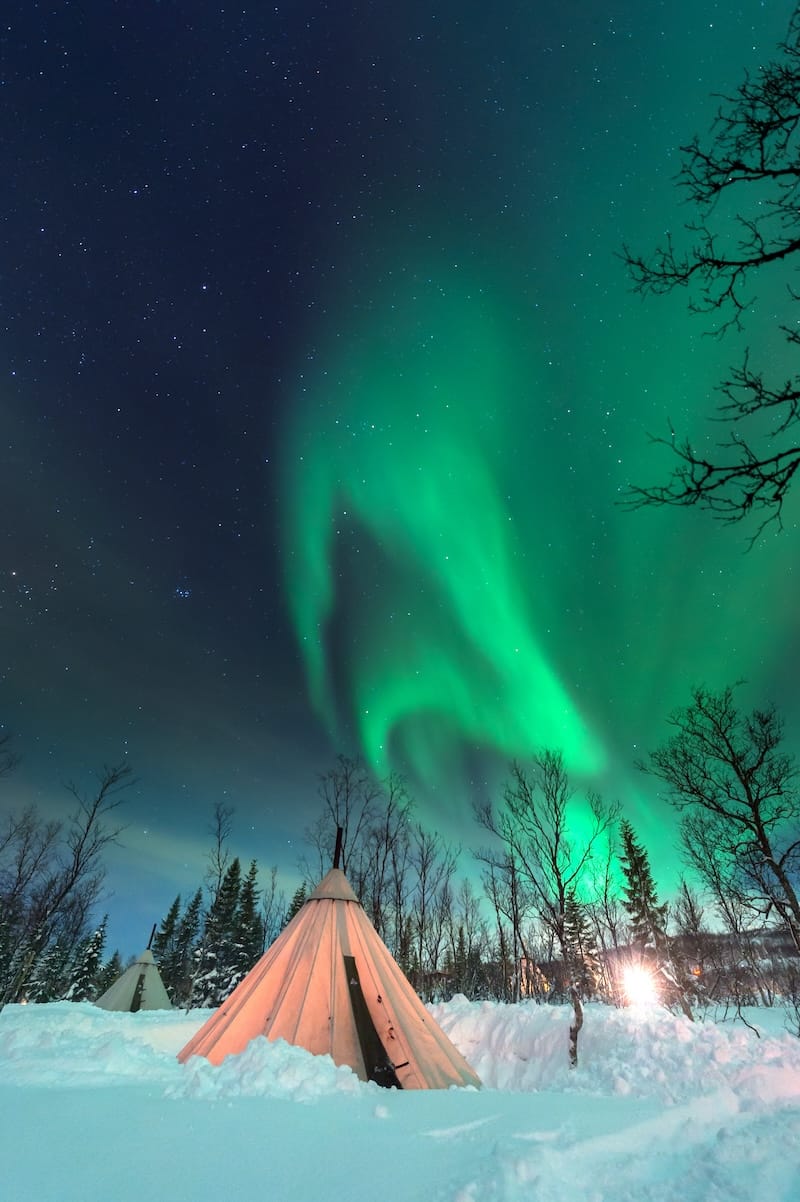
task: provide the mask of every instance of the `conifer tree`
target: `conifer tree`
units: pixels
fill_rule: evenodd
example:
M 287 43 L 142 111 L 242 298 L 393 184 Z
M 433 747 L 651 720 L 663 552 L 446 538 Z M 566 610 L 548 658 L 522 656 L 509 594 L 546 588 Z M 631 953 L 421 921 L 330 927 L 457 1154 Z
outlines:
M 172 1000 L 176 997 L 175 988 L 181 976 L 182 964 L 182 957 L 179 945 L 179 930 L 181 898 L 179 893 L 174 900 L 155 934 L 152 944 L 152 951 L 166 990 Z
M 657 949 L 666 942 L 666 904 L 659 904 L 647 852 L 638 840 L 630 823 L 623 819 L 620 825 L 622 845 L 620 860 L 625 883 L 623 889 L 623 904 L 628 914 L 631 942 L 640 950 L 650 947 Z
M 154 958 L 158 964 L 162 977 L 164 968 L 174 954 L 177 944 L 177 938 L 181 901 L 181 897 L 179 893 L 171 905 L 154 936 L 152 944 L 152 950 Z
M 200 886 L 186 907 L 177 929 L 175 959 L 171 971 L 171 980 L 162 974 L 162 979 L 169 995 L 175 1006 L 190 1006 L 192 1002 L 194 977 L 200 962 L 199 939 L 202 915 L 203 893 Z
M 77 1002 L 91 1000 L 98 996 L 97 983 L 105 941 L 108 916 L 106 914 L 96 930 L 79 942 L 74 955 L 70 981 L 64 996 L 65 1000 Z
M 123 971 L 123 966 L 121 957 L 119 951 L 115 949 L 112 955 L 106 963 L 100 968 L 96 980 L 95 998 L 101 997 L 106 991 L 119 977 Z
M 257 961 L 263 951 L 264 927 L 259 911 L 260 895 L 257 883 L 258 868 L 256 860 L 252 860 L 247 875 L 242 884 L 233 925 L 234 943 L 234 950 L 229 981 L 231 989 L 244 978 Z
M 22 994 L 28 1001 L 44 1003 L 63 999 L 68 986 L 70 957 L 68 949 L 57 941 L 48 946 L 32 961 L 28 961 L 26 974 L 27 984 Z
M 305 882 L 298 887 L 293 896 L 284 918 L 283 927 L 287 926 L 300 910 L 307 900 L 307 891 Z
M 204 1007 L 219 1006 L 229 992 L 235 948 L 235 923 L 241 888 L 241 865 L 237 856 L 226 871 L 218 891 L 206 915 L 197 971 L 192 987 L 192 1005 Z
M 623 889 L 623 904 L 629 916 L 629 926 L 633 948 L 651 959 L 662 980 L 666 1002 L 677 1000 L 687 1017 L 692 1018 L 684 969 L 674 962 L 666 932 L 667 916 L 667 903 L 659 904 L 647 851 L 638 840 L 630 823 L 623 819 L 620 825 L 622 845 L 620 860 L 625 882 Z
M 571 889 L 566 895 L 564 922 L 566 961 L 569 983 L 577 989 L 580 996 L 589 999 L 595 996 L 600 989 L 603 975 L 592 924 L 585 906 L 581 904 L 577 898 L 575 890 Z

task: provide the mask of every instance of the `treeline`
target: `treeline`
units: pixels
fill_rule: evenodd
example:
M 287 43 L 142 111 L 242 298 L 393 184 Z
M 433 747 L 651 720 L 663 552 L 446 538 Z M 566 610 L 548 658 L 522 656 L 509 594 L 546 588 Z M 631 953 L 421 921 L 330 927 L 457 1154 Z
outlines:
M 265 886 L 255 863 L 231 854 L 232 810 L 216 807 L 204 878 L 187 898 L 176 897 L 157 929 L 152 947 L 170 996 L 180 1006 L 217 1006 L 251 968 L 332 864 L 337 829 L 342 829 L 342 863 L 351 884 L 381 937 L 425 1001 L 461 993 L 475 999 L 562 1001 L 574 986 L 585 1000 L 625 1002 L 627 969 L 632 963 L 649 969 L 664 1002 L 691 1016 L 696 1006 L 788 1003 L 797 1016 L 800 999 L 800 813 L 794 759 L 781 750 L 782 726 L 774 709 L 744 713 L 737 707 L 732 689 L 716 694 L 696 689 L 690 705 L 671 716 L 672 736 L 639 767 L 657 779 L 679 816 L 679 841 L 688 873 L 671 905 L 660 899 L 646 845 L 618 805 L 574 790 L 558 751 L 549 750 L 511 766 L 501 797 L 476 807 L 474 817 L 485 843 L 468 857 L 418 818 L 402 779 L 393 774 L 377 782 L 360 761 L 341 757 L 319 782 L 319 813 L 306 832 L 307 854 L 298 866 L 303 881 L 288 904 L 273 869 Z M 5 999 L 26 995 L 32 1000 L 99 995 L 115 962 L 102 960 L 103 924 L 94 932 L 85 925 L 101 878 L 97 859 L 110 834 L 103 824 L 110 792 L 128 782 L 113 774 L 101 783 L 100 806 L 83 802 L 72 825 L 51 836 L 76 849 L 87 826 L 96 854 L 81 899 L 51 910 L 43 899 L 62 890 L 22 887 L 37 847 L 51 846 L 29 817 L 0 848 L 0 966 Z
M 29 1000 L 46 1001 L 68 998 L 83 1000 L 97 996 L 120 971 L 119 956 L 104 963 L 105 921 L 94 926 L 105 873 L 102 855 L 120 832 L 116 812 L 125 789 L 134 783 L 127 765 L 104 768 L 93 791 L 86 795 L 73 784 L 66 786 L 73 800 L 73 810 L 66 821 L 44 819 L 34 806 L 8 814 L 0 827 L 0 1009 L 9 1001 Z M 9 776 L 18 763 L 7 734 L 0 736 L 0 778 Z
M 774 708 L 742 713 L 730 688 L 716 695 L 698 688 L 689 705 L 670 716 L 672 736 L 639 767 L 664 785 L 664 796 L 679 815 L 678 837 L 687 872 L 671 905 L 660 899 L 647 848 L 617 803 L 607 804 L 598 795 L 579 796 L 572 786 L 559 753 L 551 750 L 512 765 L 500 800 L 477 807 L 474 815 L 487 844 L 470 857 L 471 875 L 463 875 L 463 851 L 418 821 L 402 780 L 394 775 L 377 782 L 361 762 L 342 757 L 320 782 L 320 811 L 305 836 L 309 850 L 300 866 L 304 880 L 285 916 L 290 918 L 332 863 L 337 828 L 343 833 L 343 867 L 377 931 L 426 1001 L 463 993 L 472 998 L 566 1000 L 573 984 L 584 998 L 619 1004 L 626 1000 L 626 969 L 633 964 L 648 969 L 664 1002 L 690 1015 L 697 1006 L 787 1003 L 797 1016 L 800 999 L 800 907 L 796 893 L 800 866 L 800 812 L 794 759 L 782 750 L 782 725 Z M 242 963 L 228 969 L 200 933 L 190 960 L 193 1004 L 216 1004 L 242 975 Z M 228 956 L 245 943 L 234 922 L 224 942 Z M 266 909 L 276 916 L 274 874 Z M 175 925 L 169 915 L 161 931 Z
M 234 811 L 219 803 L 215 808 L 212 829 L 213 842 L 208 855 L 204 880 L 183 907 L 181 896 L 177 895 L 158 928 L 153 940 L 152 949 L 166 988 L 174 1005 L 189 1008 L 218 1006 L 254 965 L 288 920 L 285 896 L 277 887 L 277 869 L 271 869 L 268 886 L 260 887 L 257 860 L 250 860 L 248 870 L 243 874 L 240 858 L 231 854 L 230 845 Z

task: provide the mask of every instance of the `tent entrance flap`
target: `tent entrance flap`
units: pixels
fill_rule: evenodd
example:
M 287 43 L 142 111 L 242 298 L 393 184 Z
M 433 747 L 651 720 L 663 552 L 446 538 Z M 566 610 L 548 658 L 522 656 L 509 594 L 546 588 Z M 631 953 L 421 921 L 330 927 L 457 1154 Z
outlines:
M 384 1087 L 401 1089 L 402 1086 L 395 1073 L 395 1068 L 382 1043 L 371 1018 L 363 992 L 355 960 L 352 955 L 343 955 L 348 982 L 351 1005 L 360 1046 L 368 1079 Z
M 141 1008 L 145 984 L 145 974 L 143 971 L 139 976 L 135 987 L 130 1008 L 131 1012 L 138 1012 Z

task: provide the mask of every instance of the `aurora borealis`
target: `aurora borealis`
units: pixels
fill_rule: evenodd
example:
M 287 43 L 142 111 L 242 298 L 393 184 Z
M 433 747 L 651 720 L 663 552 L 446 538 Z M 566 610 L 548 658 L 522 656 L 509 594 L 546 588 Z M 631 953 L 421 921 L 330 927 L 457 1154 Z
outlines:
M 381 6 L 373 2 L 228 10 L 213 5 L 63 4 L 46 13 L 17 0 L 0 36 L 9 132 L 1 153 L 8 190 L 1 249 L 3 394 L 0 723 L 13 732 L 23 761 L 0 801 L 34 801 L 55 814 L 66 805 L 61 781 L 85 782 L 94 767 L 128 757 L 139 781 L 112 869 L 112 937 L 133 942 L 201 872 L 211 806 L 221 798 L 236 808 L 236 851 L 291 876 L 303 827 L 316 813 L 316 776 L 342 751 L 407 774 L 420 817 L 468 847 L 473 837 L 472 803 L 498 787 L 509 759 L 546 746 L 562 748 L 577 788 L 618 799 L 648 845 L 665 889 L 678 872 L 674 819 L 633 762 L 664 736 L 666 717 L 697 682 L 716 688 L 743 679 L 745 702 L 776 701 L 786 719 L 789 745 L 798 726 L 797 507 L 748 554 L 745 533 L 690 511 L 629 511 L 619 504 L 629 483 L 654 480 L 670 466 L 647 436 L 675 428 L 713 441 L 714 386 L 748 342 L 768 338 L 783 297 L 780 283 L 739 341 L 710 339 L 681 294 L 645 302 L 632 293 L 619 255 L 623 241 L 646 250 L 689 217 L 674 189 L 679 144 L 709 127 L 720 94 L 771 53 L 787 27 L 791 4 L 740 3 L 510 3 L 499 13 L 476 4 Z
M 310 424 L 293 423 L 288 464 L 285 532 L 288 594 L 308 673 L 311 697 L 335 732 L 338 694 L 349 708 L 361 748 L 379 776 L 399 763 L 422 782 L 442 784 L 452 770 L 450 751 L 460 743 L 489 747 L 510 758 L 537 744 L 562 747 L 569 766 L 587 773 L 602 767 L 602 752 L 544 653 L 535 631 L 536 596 L 530 598 L 505 488 L 510 437 L 523 423 L 534 359 L 508 335 L 509 316 L 492 312 L 484 291 L 452 270 L 413 278 L 373 311 L 342 353 L 322 348 L 320 377 L 307 384 Z M 340 673 L 328 669 L 322 630 L 334 624 Z M 486 404 L 502 396 L 503 405 Z

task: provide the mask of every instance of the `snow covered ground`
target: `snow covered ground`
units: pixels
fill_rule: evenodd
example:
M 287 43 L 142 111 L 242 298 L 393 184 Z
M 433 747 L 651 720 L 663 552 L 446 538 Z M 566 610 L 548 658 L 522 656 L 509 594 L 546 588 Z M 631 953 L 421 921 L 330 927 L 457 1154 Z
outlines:
M 800 1202 L 800 1040 L 784 1031 L 781 1011 L 748 1011 L 761 1039 L 740 1022 L 689 1022 L 660 1010 L 637 1012 L 587 1006 L 577 1069 L 568 1068 L 567 1035 L 571 1011 L 561 1007 L 507 1006 L 458 1000 L 433 1008 L 436 1018 L 482 1077 L 484 1089 L 402 1093 L 360 1083 L 350 1071 L 282 1043 L 259 1040 L 217 1068 L 197 1059 L 181 1067 L 174 1056 L 207 1016 L 208 1011 L 112 1014 L 86 1004 L 8 1006 L 0 1015 L 0 1197 L 16 1202 L 252 1202 L 700 1202 Z

